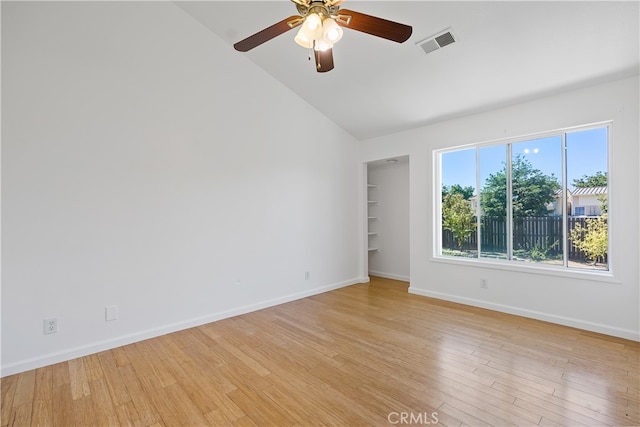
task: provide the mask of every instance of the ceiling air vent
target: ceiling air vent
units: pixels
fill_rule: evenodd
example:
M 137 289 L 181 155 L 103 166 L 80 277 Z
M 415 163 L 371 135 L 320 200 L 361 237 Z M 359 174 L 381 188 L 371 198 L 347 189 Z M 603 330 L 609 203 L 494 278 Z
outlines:
M 450 27 L 432 36 L 417 43 L 417 45 L 421 47 L 425 53 L 429 53 L 446 46 L 455 42 L 455 38 Z

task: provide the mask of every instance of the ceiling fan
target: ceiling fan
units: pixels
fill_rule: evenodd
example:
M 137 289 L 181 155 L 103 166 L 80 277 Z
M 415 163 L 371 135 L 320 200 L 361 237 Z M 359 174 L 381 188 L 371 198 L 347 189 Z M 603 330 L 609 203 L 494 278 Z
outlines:
M 315 59 L 316 68 L 317 72 L 328 72 L 334 68 L 332 47 L 342 36 L 342 27 L 351 29 L 400 43 L 404 42 L 411 36 L 412 27 L 407 25 L 345 9 L 340 10 L 340 4 L 345 0 L 290 0 L 296 5 L 299 15 L 293 15 L 246 38 L 234 44 L 235 49 L 242 52 L 246 52 L 296 27 L 301 26 L 294 40 L 301 46 L 313 50 Z

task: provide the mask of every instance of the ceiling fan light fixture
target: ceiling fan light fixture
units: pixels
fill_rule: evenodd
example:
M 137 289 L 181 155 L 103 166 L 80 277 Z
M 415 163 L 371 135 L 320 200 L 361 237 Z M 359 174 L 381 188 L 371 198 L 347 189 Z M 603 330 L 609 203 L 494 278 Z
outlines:
M 323 30 L 322 19 L 317 13 L 312 13 L 307 16 L 304 22 L 301 30 L 304 31 L 306 36 L 311 40 L 315 40 L 321 38 L 323 34 Z
M 301 28 L 298 32 L 294 39 L 296 43 L 302 47 L 309 49 L 313 48 L 313 40 L 309 39 L 306 34 L 303 30 L 303 28 Z
M 317 51 L 325 51 L 334 47 L 332 43 L 328 43 L 326 40 L 322 39 L 318 39 L 315 43 L 314 49 Z
M 323 29 L 323 40 L 328 43 L 333 44 L 337 42 L 342 38 L 343 32 L 342 28 L 338 25 L 334 19 L 330 18 L 326 18 L 322 23 Z
M 318 51 L 325 51 L 332 48 L 334 43 L 341 39 L 343 32 L 342 28 L 336 23 L 334 19 L 327 17 L 323 19 L 319 14 L 311 13 L 307 17 L 294 39 L 297 44 L 305 48 L 312 48 Z

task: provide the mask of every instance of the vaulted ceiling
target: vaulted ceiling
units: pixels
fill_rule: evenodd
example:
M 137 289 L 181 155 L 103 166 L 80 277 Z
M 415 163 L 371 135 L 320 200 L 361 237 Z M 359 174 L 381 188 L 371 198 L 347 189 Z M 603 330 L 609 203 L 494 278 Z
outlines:
M 578 87 L 638 74 L 640 61 L 639 2 L 635 1 L 536 1 L 367 1 L 347 0 L 341 7 L 414 26 L 413 35 L 403 45 L 351 30 L 345 30 L 343 38 L 334 48 L 335 69 L 327 73 L 317 73 L 308 51 L 293 42 L 296 30 L 290 31 L 246 53 L 236 53 L 246 57 L 358 139 L 366 139 L 396 132 L 450 118 L 508 105 Z M 297 12 L 292 1 L 237 1 L 177 1 L 179 7 L 228 43 L 230 50 L 234 43 Z M 419 46 L 420 42 L 450 27 L 456 42 L 428 54 Z

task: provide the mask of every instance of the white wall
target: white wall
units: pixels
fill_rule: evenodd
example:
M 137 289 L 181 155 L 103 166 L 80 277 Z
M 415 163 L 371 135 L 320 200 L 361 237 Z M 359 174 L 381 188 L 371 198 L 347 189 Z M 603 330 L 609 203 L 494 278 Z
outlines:
M 359 244 L 361 165 L 356 141 L 170 2 L 2 2 L 2 371 L 5 375 L 360 281 L 358 266 L 363 251 Z M 42 335 L 44 318 L 58 318 L 58 334 Z M 104 307 L 117 304 L 120 319 L 105 323 Z
M 639 183 L 639 79 L 634 77 L 569 92 L 497 110 L 444 122 L 406 132 L 361 142 L 362 161 L 366 162 L 402 154 L 410 154 L 411 292 L 527 316 L 637 340 L 640 340 L 639 245 L 638 205 L 640 198 L 640 187 L 629 183 Z M 611 263 L 614 274 L 613 280 L 588 280 L 589 276 L 576 274 L 560 276 L 536 274 L 529 270 L 504 270 L 475 264 L 465 265 L 445 263 L 433 259 L 434 226 L 432 150 L 523 135 L 566 127 L 600 122 L 613 119 L 611 135 L 610 202 Z M 480 277 L 488 280 L 488 290 L 480 289 Z
M 390 278 L 400 280 L 409 281 L 409 263 L 410 259 L 409 246 L 409 162 L 406 158 L 396 163 L 382 163 L 368 165 L 368 182 L 377 186 L 377 188 L 369 190 L 369 196 L 379 202 L 370 208 L 378 219 L 371 222 L 371 228 L 379 234 L 371 238 L 371 244 L 380 250 L 370 252 L 368 261 L 370 275 Z

